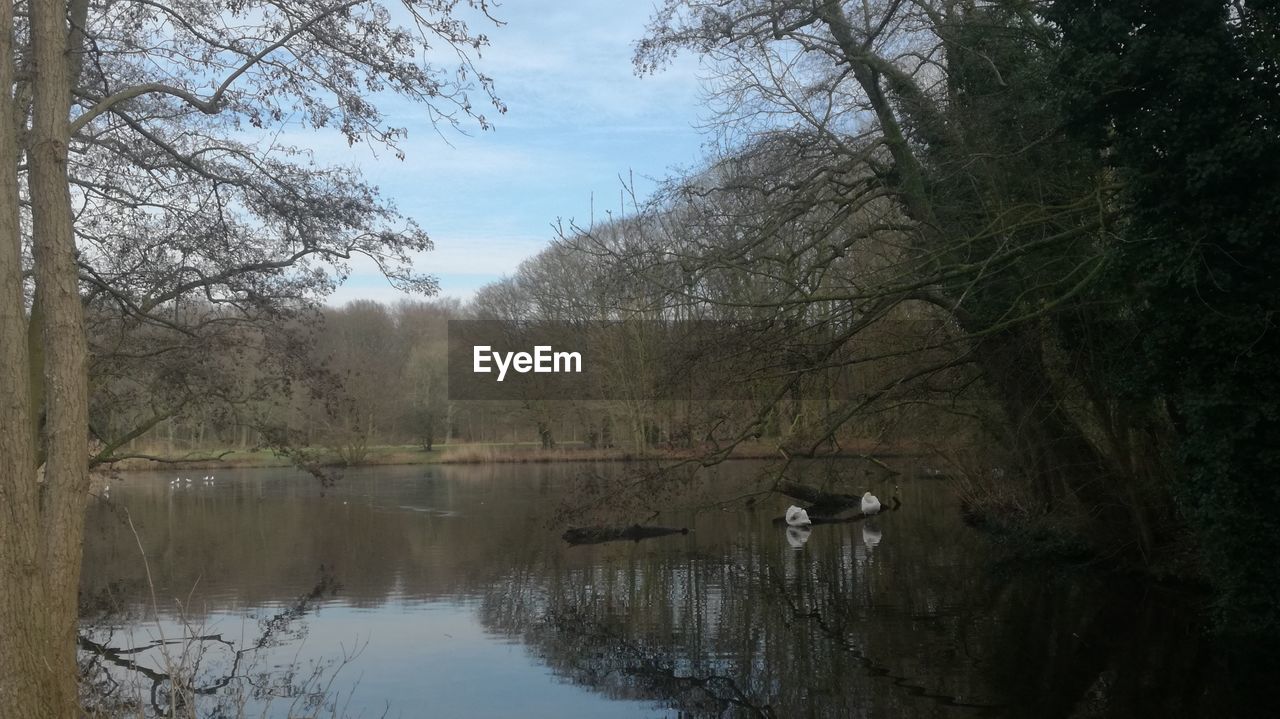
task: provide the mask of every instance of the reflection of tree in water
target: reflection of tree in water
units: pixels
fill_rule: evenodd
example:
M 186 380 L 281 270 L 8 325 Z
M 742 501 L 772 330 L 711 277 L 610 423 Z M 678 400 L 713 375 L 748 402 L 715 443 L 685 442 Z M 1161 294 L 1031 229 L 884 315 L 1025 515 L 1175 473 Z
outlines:
M 864 523 L 818 526 L 798 550 L 769 522 L 788 502 L 781 497 L 760 500 L 754 513 L 739 505 L 722 512 L 716 496 L 741 493 L 736 477 L 698 478 L 670 496 L 672 506 L 709 507 L 698 513 L 664 515 L 660 521 L 693 528 L 692 533 L 644 541 L 567 548 L 549 517 L 575 485 L 572 468 L 515 466 L 416 470 L 359 485 L 361 494 L 322 498 L 290 484 L 264 496 L 254 481 L 177 501 L 163 488 L 134 484 L 126 498 L 136 520 L 161 597 L 186 596 L 194 585 L 202 591 L 184 610 L 198 622 L 203 612 L 233 613 L 301 594 L 314 584 L 311 568 L 323 563 L 343 582 L 342 602 L 351 607 L 481 597 L 482 620 L 490 629 L 520 638 L 557 673 L 612 696 L 640 698 L 701 716 L 928 716 L 1230 716 L 1239 678 L 1260 676 L 1250 663 L 1220 665 L 1224 655 L 1205 641 L 1183 596 L 1082 574 L 1044 578 L 1021 572 L 1005 575 L 988 572 L 983 540 L 961 525 L 952 501 L 936 482 L 903 483 L 903 510 Z M 151 616 L 133 535 L 100 510 L 90 518 L 83 592 L 112 592 L 136 615 Z
M 1215 685 L 1215 671 L 1203 665 L 1211 652 L 1171 595 L 1132 596 L 1127 581 L 1092 582 L 1078 577 L 972 575 L 937 593 L 939 566 L 886 566 L 857 561 L 865 547 L 848 534 L 829 537 L 825 551 L 809 554 L 762 546 L 732 555 L 634 553 L 628 562 L 589 568 L 520 567 L 489 588 L 481 608 L 486 625 L 518 637 L 558 674 L 613 698 L 651 701 L 690 717 L 908 717 L 977 716 L 1104 717 L 1217 715 L 1248 702 Z
M 171 637 L 158 622 L 155 626 L 158 636 L 140 643 L 115 641 L 110 609 L 99 603 L 94 609 L 99 621 L 82 626 L 79 636 L 82 700 L 89 716 L 115 717 L 120 716 L 216 719 L 260 714 L 271 704 L 283 701 L 289 705 L 288 717 L 335 716 L 337 698 L 333 693 L 333 679 L 355 654 L 303 665 L 298 659 L 284 666 L 269 664 L 269 651 L 304 641 L 306 633 L 305 615 L 339 588 L 336 579 L 321 567 L 321 577 L 312 589 L 278 611 L 258 620 L 256 637 L 234 640 L 182 621 Z
M 542 615 L 541 620 L 528 628 L 526 636 L 545 659 L 551 660 L 556 669 L 577 683 L 597 688 L 613 698 L 657 700 L 679 709 L 690 716 L 722 716 L 730 709 L 744 716 L 777 717 L 772 707 L 755 703 L 753 696 L 738 686 L 732 677 L 719 673 L 692 673 L 687 670 L 687 662 L 679 661 L 661 647 L 648 646 L 628 640 L 626 628 L 616 621 L 604 621 L 573 609 L 553 609 Z
M 785 716 L 936 715 L 939 708 L 965 709 L 963 700 L 932 687 L 947 687 L 950 663 L 911 651 L 897 652 L 897 661 L 882 664 L 872 659 L 878 652 L 892 655 L 899 626 L 878 634 L 864 623 L 846 633 L 820 618 L 821 611 L 838 617 L 857 616 L 871 599 L 857 584 L 870 582 L 867 565 L 857 566 L 851 540 L 834 553 L 821 553 L 808 565 L 800 553 L 780 553 L 775 545 L 723 558 L 696 553 L 666 560 L 640 556 L 629 566 L 574 571 L 548 580 L 539 570 L 514 573 L 508 582 L 492 588 L 483 604 L 484 618 L 489 625 L 518 635 L 560 674 L 612 697 L 655 701 L 691 716 Z M 933 707 L 920 714 L 921 699 L 932 700 Z M 951 685 L 963 684 L 963 677 L 950 677 Z M 887 642 L 886 648 L 861 648 Z

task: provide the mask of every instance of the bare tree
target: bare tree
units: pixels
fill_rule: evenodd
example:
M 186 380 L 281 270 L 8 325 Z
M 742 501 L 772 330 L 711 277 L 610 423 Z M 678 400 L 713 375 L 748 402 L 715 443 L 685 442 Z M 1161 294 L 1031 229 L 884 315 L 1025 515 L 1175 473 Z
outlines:
M 1124 458 L 1156 455 L 1140 446 L 1146 440 L 1112 433 L 1100 442 L 1116 411 L 1090 383 L 1089 356 L 1073 340 L 1071 325 L 1097 311 L 1082 303 L 1105 267 L 1113 212 L 1110 184 L 1096 156 L 1063 133 L 1051 99 L 1052 29 L 1042 15 L 1020 5 L 931 2 L 710 2 L 671 0 L 656 13 L 648 35 L 637 45 L 636 64 L 642 72 L 655 71 L 680 49 L 702 53 L 720 73 L 715 82 L 728 154 L 714 178 L 691 178 L 672 189 L 662 208 L 678 231 L 706 238 L 674 241 L 630 255 L 631 269 L 677 264 L 696 277 L 685 292 L 689 297 L 794 319 L 836 307 L 849 328 L 871 327 L 861 319 L 926 314 L 953 324 L 966 338 L 964 360 L 978 368 L 1003 413 L 1020 470 L 1046 507 L 1071 506 L 1085 497 L 1104 532 L 1143 554 L 1156 542 L 1153 514 L 1165 511 L 1157 492 L 1147 495 L 1152 474 Z M 762 293 L 727 298 L 707 292 L 722 276 L 760 276 Z M 833 430 L 869 405 L 838 406 L 823 422 Z
M 245 142 L 245 127 L 266 129 L 290 121 L 312 128 L 333 127 L 350 142 L 378 142 L 392 150 L 404 131 L 388 124 L 373 98 L 384 92 L 419 102 L 435 123 L 488 122 L 468 97 L 476 89 L 503 110 L 472 60 L 488 40 L 454 14 L 455 4 L 406 2 L 394 9 L 361 0 L 291 0 L 284 2 L 155 3 L 142 0 L 93 5 L 85 0 L 4 1 L 0 6 L 1 159 L 0 216 L 5 232 L 0 279 L 5 295 L 0 341 L 5 353 L 0 403 L 19 430 L 4 433 L 0 493 L 6 515 L 0 538 L 0 632 L 7 646 L 0 658 L 0 691 L 7 714 L 30 717 L 64 717 L 76 714 L 75 661 L 76 596 L 89 468 L 90 356 L 84 302 L 122 316 L 116 337 L 137 338 L 142 325 L 168 328 L 177 337 L 201 333 L 174 321 L 181 300 L 194 294 L 232 314 L 267 316 L 303 303 L 329 289 L 355 255 L 370 257 L 401 287 L 431 291 L 432 280 L 410 272 L 410 254 L 429 248 L 428 238 L 351 173 L 316 168 L 301 154 L 268 138 Z M 451 70 L 424 60 L 435 45 L 458 58 Z M 30 261 L 24 260 L 24 214 L 29 210 Z M 484 0 L 469 5 L 480 17 L 489 15 Z M 23 292 L 27 278 L 35 292 L 28 301 Z M 195 315 L 218 323 L 218 313 Z

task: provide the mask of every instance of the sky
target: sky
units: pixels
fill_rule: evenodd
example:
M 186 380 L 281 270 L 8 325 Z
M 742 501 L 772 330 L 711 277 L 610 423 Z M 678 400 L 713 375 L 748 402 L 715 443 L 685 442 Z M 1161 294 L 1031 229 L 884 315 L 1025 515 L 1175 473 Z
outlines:
M 509 108 L 504 116 L 485 108 L 496 129 L 487 132 L 471 126 L 464 135 L 450 128 L 433 129 L 423 110 L 408 104 L 390 105 L 390 121 L 408 129 L 404 162 L 385 149 L 375 154 L 369 146 L 348 147 L 340 137 L 299 131 L 290 141 L 311 148 L 320 162 L 357 166 L 404 214 L 415 219 L 431 236 L 436 249 L 415 258 L 415 269 L 438 277 L 442 296 L 469 299 L 478 288 L 509 273 L 553 239 L 556 220 L 586 224 L 621 206 L 623 178 L 632 178 L 641 199 L 653 189 L 655 180 L 698 164 L 706 138 L 698 128 L 706 121 L 696 59 L 684 56 L 662 73 L 641 78 L 632 69 L 633 42 L 642 36 L 653 5 L 615 0 L 509 0 L 492 13 L 506 25 L 483 27 L 491 41 L 477 65 L 495 80 L 497 93 Z M 327 302 L 336 306 L 358 298 L 392 302 L 402 296 L 367 262 L 358 262 L 349 280 Z

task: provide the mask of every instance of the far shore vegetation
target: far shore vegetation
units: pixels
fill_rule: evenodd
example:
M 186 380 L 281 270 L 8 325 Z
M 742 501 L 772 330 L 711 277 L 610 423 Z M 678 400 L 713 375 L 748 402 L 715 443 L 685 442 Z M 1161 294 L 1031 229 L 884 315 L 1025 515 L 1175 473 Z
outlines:
M 703 448 L 648 447 L 642 450 L 591 447 L 584 441 L 561 443 L 553 448 L 545 448 L 537 441 L 518 442 L 465 442 L 438 444 L 429 450 L 414 444 L 392 444 L 368 446 L 353 454 L 349 449 L 328 447 L 305 447 L 283 452 L 268 448 L 214 448 L 185 452 L 147 451 L 146 456 L 121 460 L 110 467 L 118 471 L 143 471 L 171 469 L 175 471 L 286 467 L 296 467 L 296 452 L 304 453 L 315 464 L 325 467 L 455 464 L 578 462 L 610 462 L 704 460 L 707 455 Z M 871 459 L 929 458 L 936 465 L 939 448 L 935 445 L 901 445 L 887 447 L 868 442 L 858 446 L 832 449 L 821 454 L 826 459 Z M 718 460 L 775 460 L 781 457 L 776 443 L 744 442 L 728 448 Z M 959 474 L 931 467 L 927 471 L 932 475 Z

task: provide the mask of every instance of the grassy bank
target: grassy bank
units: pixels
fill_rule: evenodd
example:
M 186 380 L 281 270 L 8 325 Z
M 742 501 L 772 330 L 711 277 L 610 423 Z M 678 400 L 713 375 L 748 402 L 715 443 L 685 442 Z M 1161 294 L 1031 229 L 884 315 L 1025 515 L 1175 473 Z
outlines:
M 302 454 L 323 466 L 369 466 L 455 464 L 581 462 L 622 462 L 660 459 L 671 460 L 699 457 L 703 453 L 694 449 L 651 449 L 641 452 L 625 448 L 590 448 L 582 444 L 568 443 L 554 449 L 544 449 L 537 443 L 467 443 L 451 445 L 440 445 L 429 452 L 417 445 L 385 445 L 368 447 L 353 460 L 334 449 L 320 447 L 303 449 Z M 146 452 L 160 459 L 127 459 L 113 464 L 119 470 L 138 470 L 168 468 L 181 469 L 211 469 L 284 467 L 294 464 L 289 457 L 267 449 L 212 449 L 186 453 Z M 735 458 L 777 458 L 779 452 L 774 444 L 745 444 L 737 447 L 731 456 Z

